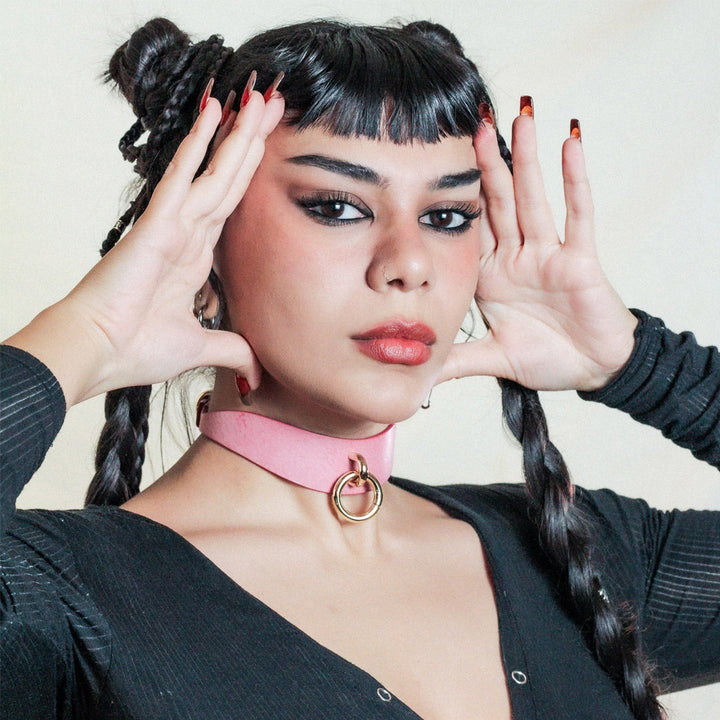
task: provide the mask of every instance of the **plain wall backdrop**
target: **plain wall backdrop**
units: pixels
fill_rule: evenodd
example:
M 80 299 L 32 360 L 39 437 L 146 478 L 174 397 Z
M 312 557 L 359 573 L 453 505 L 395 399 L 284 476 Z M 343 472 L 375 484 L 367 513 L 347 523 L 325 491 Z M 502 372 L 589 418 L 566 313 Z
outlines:
M 197 39 L 221 32 L 232 47 L 259 29 L 301 19 L 332 16 L 369 23 L 427 18 L 447 25 L 457 34 L 486 77 L 497 103 L 499 127 L 507 137 L 521 94 L 533 94 L 545 183 L 561 229 L 564 215 L 559 157 L 570 117 L 579 117 L 596 208 L 599 251 L 608 275 L 628 305 L 659 315 L 676 331 L 692 329 L 703 344 L 719 343 L 720 209 L 720 144 L 718 129 L 720 50 L 720 10 L 715 0 L 635 1 L 427 1 L 367 0 L 356 5 L 300 0 L 260 3 L 238 0 L 201 3 L 188 0 L 1 0 L 0 7 L 2 194 L 0 201 L 1 293 L 0 335 L 5 338 L 67 292 L 98 258 L 97 247 L 126 205 L 124 191 L 134 175 L 117 150 L 117 142 L 134 120 L 129 107 L 98 80 L 114 48 L 138 25 L 156 15 L 167 15 Z M 574 393 L 543 394 L 552 436 L 564 454 L 576 483 L 593 488 L 606 486 L 629 496 L 643 496 L 654 506 L 720 508 L 718 472 L 617 411 L 581 401 Z M 521 481 L 520 453 L 501 426 L 499 390 L 492 378 L 472 378 L 436 387 L 431 408 L 400 426 L 394 473 L 430 483 Z M 20 499 L 21 507 L 79 507 L 91 475 L 94 444 L 103 422 L 101 397 L 72 409 L 46 461 Z M 667 698 L 671 719 L 716 718 L 720 687 L 690 690 Z M 145 473 L 149 480 L 162 472 L 156 422 Z M 165 463 L 171 462 L 180 448 L 166 432 Z

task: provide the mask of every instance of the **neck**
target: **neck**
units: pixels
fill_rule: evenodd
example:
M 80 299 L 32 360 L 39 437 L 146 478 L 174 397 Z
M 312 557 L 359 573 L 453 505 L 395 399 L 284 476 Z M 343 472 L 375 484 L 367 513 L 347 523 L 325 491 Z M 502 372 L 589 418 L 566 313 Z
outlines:
M 239 411 L 217 411 L 209 412 L 201 410 L 199 417 L 199 429 L 204 436 L 284 479 L 311 490 L 330 493 L 340 476 L 355 470 L 359 463 L 358 457 L 362 457 L 369 471 L 381 484 L 386 483 L 391 473 L 394 445 L 394 425 L 389 426 L 379 433 L 367 438 L 340 438 L 319 434 L 254 413 Z M 346 494 L 357 494 L 366 490 L 361 486 L 347 487 Z
M 365 438 L 379 433 L 396 421 L 396 417 L 383 422 L 353 414 L 349 415 L 326 404 L 315 403 L 285 387 L 281 387 L 272 377 L 264 375 L 260 387 L 249 395 L 245 406 L 241 401 L 235 385 L 234 374 L 223 368 L 218 368 L 209 409 L 213 411 L 228 410 L 240 410 L 260 414 L 287 424 L 322 435 L 340 438 Z
M 384 500 L 382 486 L 389 479 L 392 466 L 394 443 L 394 426 L 390 425 L 378 434 L 365 438 L 339 438 L 316 433 L 254 413 L 233 410 L 223 411 L 208 411 L 211 395 L 206 392 L 197 403 L 197 423 L 204 436 L 280 478 L 307 489 L 330 495 L 332 508 L 341 519 L 350 522 L 363 522 L 375 516 Z M 360 512 L 346 502 L 347 496 L 372 492 L 367 506 Z

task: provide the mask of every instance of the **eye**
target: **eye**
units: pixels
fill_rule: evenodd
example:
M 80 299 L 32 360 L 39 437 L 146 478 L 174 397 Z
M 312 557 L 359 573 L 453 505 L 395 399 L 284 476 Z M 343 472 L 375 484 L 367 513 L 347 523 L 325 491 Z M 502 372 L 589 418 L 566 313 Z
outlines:
M 316 205 L 307 207 L 308 210 L 328 219 L 337 220 L 353 220 L 365 217 L 359 209 L 349 203 L 335 200 L 330 200 L 319 203 Z
M 451 210 L 433 210 L 420 218 L 420 222 L 435 227 L 443 229 L 455 229 L 460 227 L 467 222 L 467 218 L 459 212 Z
M 303 210 L 315 220 L 324 224 L 335 225 L 348 224 L 372 217 L 372 212 L 360 200 L 342 193 L 319 193 L 300 198 L 296 201 Z
M 480 209 L 471 204 L 462 204 L 461 206 L 453 207 L 443 207 L 429 210 L 418 219 L 420 223 L 431 227 L 439 231 L 452 233 L 462 232 L 470 227 L 471 221 L 480 215 Z

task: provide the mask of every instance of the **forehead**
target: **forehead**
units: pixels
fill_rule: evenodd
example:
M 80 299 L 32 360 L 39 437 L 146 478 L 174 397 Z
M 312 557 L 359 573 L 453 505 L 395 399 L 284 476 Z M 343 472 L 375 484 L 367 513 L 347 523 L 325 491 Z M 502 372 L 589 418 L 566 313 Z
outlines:
M 397 144 L 388 139 L 371 139 L 364 137 L 346 137 L 333 134 L 319 127 L 310 127 L 299 131 L 294 127 L 282 124 L 269 137 L 266 143 L 265 160 L 276 167 L 280 165 L 302 167 L 292 163 L 293 158 L 308 156 L 322 156 L 369 168 L 391 183 L 412 181 L 427 184 L 442 176 L 466 172 L 478 168 L 471 137 L 446 137 L 435 143 L 414 142 L 403 144 Z M 324 172 L 313 167 L 307 172 Z

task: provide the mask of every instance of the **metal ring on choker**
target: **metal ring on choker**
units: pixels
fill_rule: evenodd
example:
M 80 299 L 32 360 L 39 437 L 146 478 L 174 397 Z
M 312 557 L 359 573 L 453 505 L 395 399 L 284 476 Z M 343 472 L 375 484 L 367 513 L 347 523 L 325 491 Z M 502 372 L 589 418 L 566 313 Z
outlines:
M 383 492 L 381 484 L 368 470 L 364 457 L 358 453 L 353 453 L 350 457 L 358 466 L 356 470 L 350 471 L 340 476 L 335 483 L 332 490 L 332 501 L 337 512 L 348 521 L 355 522 L 361 522 L 371 518 L 379 511 L 383 498 Z M 359 486 L 365 482 L 372 487 L 373 497 L 370 507 L 365 513 L 358 515 L 349 512 L 344 506 L 342 500 L 342 491 L 348 483 Z

